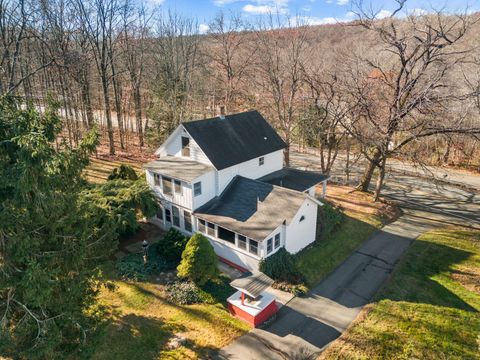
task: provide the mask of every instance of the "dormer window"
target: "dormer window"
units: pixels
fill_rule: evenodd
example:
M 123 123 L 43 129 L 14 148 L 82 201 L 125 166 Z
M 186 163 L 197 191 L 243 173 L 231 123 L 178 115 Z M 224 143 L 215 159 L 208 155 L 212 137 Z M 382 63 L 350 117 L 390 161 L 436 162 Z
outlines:
M 182 136 L 181 138 L 182 144 L 182 156 L 186 157 L 190 157 L 190 138 Z
M 260 157 L 259 160 L 259 166 L 265 165 L 264 164 L 264 157 Z

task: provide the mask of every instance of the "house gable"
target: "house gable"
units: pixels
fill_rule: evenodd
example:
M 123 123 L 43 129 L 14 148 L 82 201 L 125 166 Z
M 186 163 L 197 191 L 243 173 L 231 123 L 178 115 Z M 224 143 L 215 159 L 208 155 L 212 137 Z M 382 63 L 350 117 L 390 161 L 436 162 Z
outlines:
M 208 165 L 213 166 L 212 162 L 209 159 L 192 136 L 188 132 L 183 125 L 179 125 L 172 133 L 162 145 L 156 150 L 155 154 L 161 157 L 170 156 L 187 158 L 200 163 Z M 184 156 L 182 153 L 182 138 L 188 138 L 189 156 Z

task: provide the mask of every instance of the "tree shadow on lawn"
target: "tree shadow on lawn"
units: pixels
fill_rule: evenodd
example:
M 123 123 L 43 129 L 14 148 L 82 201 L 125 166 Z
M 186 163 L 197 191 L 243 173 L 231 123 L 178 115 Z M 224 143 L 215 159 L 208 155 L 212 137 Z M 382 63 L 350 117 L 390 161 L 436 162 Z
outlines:
M 404 256 L 404 260 L 400 264 L 389 284 L 376 296 L 376 300 L 388 299 L 394 301 L 401 301 L 415 303 L 429 304 L 438 306 L 454 308 L 471 312 L 477 312 L 479 311 L 470 305 L 450 290 L 433 279 L 437 275 L 444 274 L 450 278 L 449 274 L 458 271 L 452 267 L 470 258 L 474 253 L 456 248 L 423 240 L 415 240 Z
M 160 353 L 164 348 L 168 340 L 177 333 L 184 331 L 185 327 L 178 325 L 165 323 L 159 318 L 139 316 L 131 313 L 124 315 L 114 315 L 104 321 L 102 328 L 94 339 L 94 343 L 92 347 L 85 352 L 83 358 L 101 359 L 134 359 L 140 356 L 144 359 L 157 359 Z

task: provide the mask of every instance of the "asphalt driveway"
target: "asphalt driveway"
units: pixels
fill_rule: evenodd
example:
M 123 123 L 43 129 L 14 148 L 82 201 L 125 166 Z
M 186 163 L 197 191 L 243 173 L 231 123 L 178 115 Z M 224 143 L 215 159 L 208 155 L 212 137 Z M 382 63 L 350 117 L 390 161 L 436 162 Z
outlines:
M 256 329 L 245 335 L 220 352 L 219 358 L 228 359 L 293 359 L 297 356 L 319 352 L 344 331 L 356 317 L 364 305 L 368 304 L 373 296 L 385 281 L 413 239 L 414 239 L 433 225 L 417 218 L 417 214 L 407 213 L 391 224 L 378 231 L 371 237 L 304 298 L 295 298 L 280 310 L 276 320 L 263 329 Z

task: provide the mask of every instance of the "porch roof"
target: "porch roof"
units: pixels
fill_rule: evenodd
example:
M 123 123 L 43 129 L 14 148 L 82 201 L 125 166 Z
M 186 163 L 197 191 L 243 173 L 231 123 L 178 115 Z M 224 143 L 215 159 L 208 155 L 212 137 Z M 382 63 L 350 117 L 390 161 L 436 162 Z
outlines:
M 213 170 L 213 167 L 202 163 L 187 159 L 170 156 L 166 156 L 150 162 L 142 166 L 146 169 L 155 171 L 163 175 L 167 176 L 187 182 L 191 182 L 200 176 Z
M 330 176 L 323 174 L 319 172 L 309 171 L 291 168 L 283 168 L 283 169 L 276 171 L 261 178 L 259 180 L 270 184 L 280 186 L 294 190 L 303 192 L 309 189 L 315 185 L 330 178 Z
M 197 217 L 258 241 L 262 241 L 284 222 L 288 224 L 308 197 L 307 194 L 239 176 L 236 176 L 227 187 L 220 196 L 214 198 L 199 208 L 194 213 Z
M 247 273 L 229 283 L 231 286 L 240 291 L 245 293 L 253 298 L 257 298 L 260 294 L 274 283 L 274 280 L 273 280 L 262 272 L 257 272 L 253 274 L 251 273 Z

